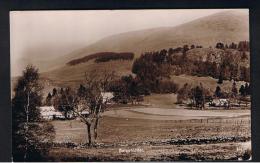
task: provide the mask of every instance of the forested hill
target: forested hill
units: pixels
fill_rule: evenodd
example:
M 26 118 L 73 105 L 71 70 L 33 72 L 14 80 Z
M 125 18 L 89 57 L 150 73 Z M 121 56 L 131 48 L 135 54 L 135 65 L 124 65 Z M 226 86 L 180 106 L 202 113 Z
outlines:
M 123 76 L 131 74 L 139 74 L 145 77 L 148 75 L 158 77 L 168 71 L 168 76 L 186 74 L 186 75 L 202 77 L 211 77 L 218 79 L 221 74 L 223 80 L 229 80 L 231 79 L 243 81 L 250 81 L 250 61 L 249 42 L 245 41 L 240 41 L 242 42 L 228 44 L 216 43 L 210 47 L 204 47 L 200 45 L 185 45 L 175 48 L 163 49 L 159 49 L 156 51 L 142 53 L 140 57 L 130 60 L 111 60 L 107 58 L 106 62 L 93 62 L 91 61 L 81 62 L 81 64 L 67 65 L 58 69 L 41 74 L 44 77 L 50 79 L 55 82 L 72 84 L 76 82 L 79 83 L 83 81 L 85 73 L 92 70 L 103 71 L 115 71 L 118 76 Z M 81 61 L 82 57 L 78 60 Z
M 133 64 L 132 72 L 139 75 L 140 77 L 145 76 L 151 76 L 152 73 L 156 76 L 165 76 L 165 72 L 167 72 L 168 76 L 173 75 L 178 75 L 183 74 L 195 76 L 210 76 L 214 78 L 220 78 L 227 80 L 240 80 L 250 82 L 250 66 L 249 41 L 241 41 L 238 43 L 231 43 L 230 45 L 219 42 L 214 47 L 210 47 L 204 48 L 202 46 L 188 45 L 184 45 L 183 47 L 164 49 L 157 51 L 143 53 L 140 58 L 136 59 Z

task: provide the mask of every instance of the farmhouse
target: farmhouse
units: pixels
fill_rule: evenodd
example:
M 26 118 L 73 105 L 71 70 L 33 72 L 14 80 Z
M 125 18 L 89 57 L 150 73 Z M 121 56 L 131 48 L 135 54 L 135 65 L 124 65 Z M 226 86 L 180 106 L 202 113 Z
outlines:
M 43 106 L 41 107 L 40 108 L 40 112 L 42 117 L 47 120 L 60 119 L 65 119 L 65 116 L 61 113 L 63 112 L 58 111 L 57 112 L 53 106 Z M 81 113 L 81 115 L 87 116 L 90 113 L 86 110 L 83 110 Z M 67 118 L 71 118 L 75 117 L 73 113 L 71 112 L 69 112 L 67 116 L 69 117 Z
M 111 103 L 113 97 L 114 97 L 112 92 L 103 92 L 101 93 L 103 98 L 103 102 L 106 102 Z
M 65 119 L 65 117 L 61 112 L 54 110 L 56 109 L 52 106 L 43 106 L 41 107 L 40 108 L 40 112 L 42 117 L 47 120 L 52 120 L 56 118 Z
M 209 101 L 209 106 L 222 107 L 228 107 L 230 102 L 228 101 L 230 100 L 223 98 L 219 98 L 221 99 L 213 99 L 210 103 Z
M 58 119 L 65 119 L 65 117 L 62 112 L 55 110 L 54 106 L 43 106 L 41 107 L 40 108 L 40 112 L 42 117 L 47 120 L 52 120 L 57 118 Z M 103 102 L 111 103 L 113 97 L 114 97 L 112 92 L 103 92 L 102 94 L 103 98 Z M 88 109 L 84 109 L 85 105 L 83 104 L 79 104 L 78 107 L 83 111 L 80 114 L 84 116 L 87 116 L 89 113 Z M 71 112 L 69 112 L 67 116 L 69 117 L 67 118 L 73 118 L 76 116 Z

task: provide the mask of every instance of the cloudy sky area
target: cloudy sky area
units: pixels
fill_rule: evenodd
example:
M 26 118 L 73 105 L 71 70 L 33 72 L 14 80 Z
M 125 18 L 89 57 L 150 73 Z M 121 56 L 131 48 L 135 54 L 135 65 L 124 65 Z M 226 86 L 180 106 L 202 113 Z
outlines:
M 67 11 L 16 11 L 10 12 L 10 28 L 12 76 L 21 74 L 21 71 L 27 63 L 37 60 L 47 60 L 65 55 L 75 50 L 82 48 L 103 38 L 114 34 L 137 30 L 167 26 L 175 26 L 202 17 L 223 11 L 219 9 L 212 9 L 208 10 L 204 9 L 205 10 L 109 10 Z

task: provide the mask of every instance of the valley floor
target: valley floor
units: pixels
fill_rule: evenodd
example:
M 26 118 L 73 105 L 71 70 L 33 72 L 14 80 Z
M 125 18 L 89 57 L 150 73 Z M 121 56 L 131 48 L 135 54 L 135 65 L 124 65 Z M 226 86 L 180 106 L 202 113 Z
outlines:
M 52 121 L 56 131 L 55 143 L 73 143 L 76 147 L 64 147 L 60 146 L 54 147 L 50 152 L 50 159 L 57 161 L 93 161 L 131 160 L 199 160 L 237 160 L 245 151 L 244 147 L 251 150 L 251 131 L 250 110 L 204 110 L 170 109 L 166 109 L 143 107 L 132 108 L 125 107 L 105 112 L 99 126 L 98 130 L 97 147 L 92 147 L 80 146 L 86 143 L 86 126 L 78 120 L 56 121 Z

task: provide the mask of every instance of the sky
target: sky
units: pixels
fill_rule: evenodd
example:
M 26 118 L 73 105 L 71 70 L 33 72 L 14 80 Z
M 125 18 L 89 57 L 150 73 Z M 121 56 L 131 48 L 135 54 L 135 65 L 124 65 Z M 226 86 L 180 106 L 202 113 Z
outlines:
M 223 9 L 189 9 L 185 10 L 181 9 L 176 10 L 161 10 L 79 10 L 75 11 L 71 10 L 64 11 L 10 11 L 10 30 L 11 66 L 11 75 L 13 76 L 20 75 L 25 64 L 37 60 L 46 60 L 59 57 L 70 53 L 75 50 L 82 48 L 107 36 L 130 31 L 167 26 L 174 26 L 188 22 L 201 17 L 224 11 Z

